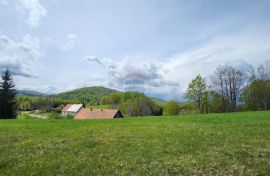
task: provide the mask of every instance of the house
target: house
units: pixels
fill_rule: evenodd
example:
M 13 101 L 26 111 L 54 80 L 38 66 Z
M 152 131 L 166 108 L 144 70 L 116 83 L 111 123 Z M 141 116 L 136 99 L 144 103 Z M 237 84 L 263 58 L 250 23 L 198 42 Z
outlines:
M 110 109 L 97 109 L 87 108 L 83 108 L 76 114 L 75 119 L 108 119 L 119 118 L 123 118 L 123 117 L 122 113 L 118 110 Z
M 83 104 L 67 104 L 62 110 L 62 116 L 66 116 L 70 115 L 71 116 L 75 116 L 79 111 L 83 109 Z

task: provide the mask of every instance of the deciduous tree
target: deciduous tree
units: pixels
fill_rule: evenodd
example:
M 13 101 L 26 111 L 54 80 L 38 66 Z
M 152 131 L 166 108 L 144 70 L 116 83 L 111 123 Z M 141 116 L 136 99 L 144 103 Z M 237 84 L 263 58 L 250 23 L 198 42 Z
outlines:
M 191 83 L 189 83 L 185 96 L 185 98 L 194 103 L 197 107 L 200 112 L 200 113 L 207 112 L 208 112 L 208 97 L 207 86 L 205 80 L 200 76 L 202 75 L 197 75 L 196 78 L 191 81 Z
M 245 79 L 246 77 L 244 72 L 235 68 L 231 66 L 221 66 L 216 69 L 216 70 L 213 76 L 212 77 L 212 87 L 213 91 L 217 93 L 221 98 L 222 99 L 223 107 L 225 112 L 232 112 L 236 111 L 237 104 L 240 94 L 242 91 L 245 85 Z

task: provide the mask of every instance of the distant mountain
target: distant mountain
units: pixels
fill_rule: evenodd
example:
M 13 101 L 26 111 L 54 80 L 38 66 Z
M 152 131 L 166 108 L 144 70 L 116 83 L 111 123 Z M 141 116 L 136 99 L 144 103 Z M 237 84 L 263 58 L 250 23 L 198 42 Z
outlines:
M 52 97 L 61 98 L 72 102 L 76 102 L 78 103 L 83 102 L 87 104 L 98 104 L 103 96 L 106 96 L 112 94 L 110 93 L 118 92 L 117 90 L 101 87 L 84 87 L 86 88 L 82 88 L 74 90 L 52 95 Z
M 19 90 L 18 92 L 18 96 L 48 96 L 56 98 L 60 98 L 67 101 L 71 103 L 80 103 L 84 102 L 85 104 L 98 105 L 102 97 L 109 95 L 116 92 L 121 92 L 116 90 L 103 87 L 96 86 L 94 87 L 86 87 L 70 91 L 64 92 L 57 94 L 49 95 L 35 91 L 23 90 Z M 167 102 L 165 100 L 151 96 L 147 96 L 150 97 L 156 104 L 163 105 Z
M 150 97 L 152 100 L 153 101 L 157 104 L 159 105 L 163 105 L 168 101 L 158 98 L 154 97 Z
M 27 90 L 18 90 L 17 92 L 17 96 L 46 96 L 46 94 L 35 91 Z

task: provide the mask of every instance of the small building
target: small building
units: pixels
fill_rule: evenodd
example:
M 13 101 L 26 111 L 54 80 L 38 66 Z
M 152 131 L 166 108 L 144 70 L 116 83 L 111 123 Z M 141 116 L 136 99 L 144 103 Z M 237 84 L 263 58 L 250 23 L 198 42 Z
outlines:
M 119 118 L 123 118 L 123 117 L 122 113 L 118 110 L 110 109 L 96 109 L 88 108 L 84 108 L 80 110 L 75 117 L 75 119 L 108 119 Z
M 62 116 L 70 116 L 68 115 L 72 116 L 75 116 L 79 111 L 83 109 L 83 104 L 67 104 L 62 110 Z

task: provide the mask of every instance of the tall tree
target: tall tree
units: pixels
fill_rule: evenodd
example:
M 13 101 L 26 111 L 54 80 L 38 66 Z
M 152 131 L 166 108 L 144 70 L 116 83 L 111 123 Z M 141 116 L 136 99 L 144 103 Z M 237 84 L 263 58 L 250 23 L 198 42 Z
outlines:
M 231 66 L 221 66 L 216 69 L 216 70 L 213 76 L 212 77 L 212 89 L 221 97 L 224 109 L 224 111 L 228 112 L 232 112 L 236 111 L 237 103 L 237 102 L 245 84 L 245 77 L 246 77 L 244 72 L 235 68 Z
M 8 70 L 4 71 L 1 76 L 3 81 L 3 82 L 0 83 L 0 118 L 9 119 L 15 119 L 17 114 L 17 109 L 16 92 L 15 85 L 10 71 Z
M 200 112 L 200 113 L 207 112 L 208 107 L 207 105 L 208 101 L 208 97 L 207 88 L 205 81 L 201 76 L 202 75 L 197 75 L 196 78 L 191 81 L 191 83 L 189 83 L 185 96 L 187 99 L 195 104 Z
M 251 75 L 250 74 L 249 83 L 245 88 L 241 96 L 241 97 L 243 101 L 249 109 L 254 110 L 266 110 L 270 109 L 270 70 L 268 70 L 265 66 L 261 65 L 257 68 L 257 73 L 254 68 Z

